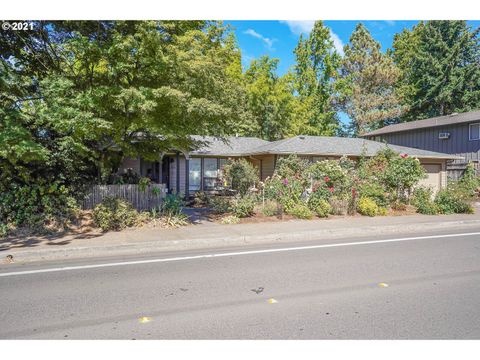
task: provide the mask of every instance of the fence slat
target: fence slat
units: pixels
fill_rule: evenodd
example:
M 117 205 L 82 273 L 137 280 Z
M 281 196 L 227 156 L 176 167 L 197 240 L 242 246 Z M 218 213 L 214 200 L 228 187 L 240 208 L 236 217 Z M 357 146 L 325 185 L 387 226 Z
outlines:
M 82 208 L 86 210 L 88 209 L 92 209 L 101 202 L 106 196 L 122 198 L 132 203 L 133 207 L 138 210 L 149 210 L 161 206 L 163 198 L 164 198 L 167 192 L 165 184 L 151 184 L 146 187 L 145 191 L 141 191 L 139 185 L 127 184 L 129 185 L 94 185 L 87 193 L 82 204 Z M 158 191 L 158 194 L 155 194 L 154 191 Z

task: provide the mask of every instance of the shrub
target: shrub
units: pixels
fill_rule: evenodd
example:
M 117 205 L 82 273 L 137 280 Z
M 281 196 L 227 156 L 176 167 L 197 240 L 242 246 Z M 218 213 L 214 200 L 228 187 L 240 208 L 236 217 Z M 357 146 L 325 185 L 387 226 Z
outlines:
M 436 196 L 434 202 L 438 208 L 440 213 L 444 214 L 465 213 L 470 214 L 474 212 L 473 208 L 470 203 L 467 196 L 457 189 L 447 188 L 439 191 Z
M 267 199 L 261 209 L 262 214 L 265 216 L 274 216 L 278 215 L 279 211 L 278 207 L 278 203 L 274 201 L 268 200 Z
M 0 223 L 11 224 L 16 227 L 21 226 L 28 226 L 35 230 L 39 231 L 44 230 L 45 226 L 53 222 L 63 225 L 75 217 L 78 210 L 77 202 L 72 195 L 72 191 L 64 185 L 58 182 L 48 184 L 43 180 L 37 180 L 37 183 L 29 185 L 22 185 L 15 183 L 10 183 L 0 191 Z
M 363 153 L 360 159 L 358 166 L 358 175 L 360 179 L 369 181 L 374 180 L 378 181 L 383 180 L 382 177 L 389 162 L 392 159 L 399 155 L 394 151 L 388 147 L 378 152 L 372 157 L 367 159 Z M 366 152 L 366 149 L 362 150 Z
M 277 160 L 275 169 L 275 173 L 281 178 L 295 178 L 298 180 L 305 180 L 305 176 L 310 165 L 309 161 L 305 159 L 300 158 L 294 154 L 287 157 L 281 157 Z
M 287 211 L 287 213 L 297 218 L 302 219 L 310 219 L 314 216 L 313 212 L 304 204 L 300 203 L 295 205 Z
M 417 212 L 422 214 L 429 215 L 433 215 L 437 214 L 439 210 L 437 206 L 433 201 L 433 194 L 432 189 L 428 187 L 421 186 L 414 189 L 412 200 L 412 205 L 417 208 Z
M 253 195 L 248 195 L 242 197 L 238 196 L 233 199 L 231 206 L 231 210 L 235 216 L 240 218 L 247 217 L 253 215 L 256 202 L 256 197 Z
M 348 198 L 353 184 L 353 176 L 350 176 L 354 169 L 350 167 L 350 163 L 345 159 L 340 160 L 326 160 L 317 162 L 311 165 L 308 170 L 308 174 L 314 182 L 312 188 L 313 192 L 321 191 L 323 195 L 322 197 L 326 199 L 333 195 L 334 195 L 344 198 Z M 347 168 L 342 167 L 342 164 L 347 167 Z
M 129 168 L 122 174 L 121 174 L 119 178 L 115 179 L 114 183 L 119 184 L 138 184 L 140 180 L 140 176 L 130 168 Z
M 229 212 L 231 208 L 231 205 L 230 198 L 225 197 L 221 196 L 215 196 L 209 199 L 209 205 L 215 214 L 223 214 Z
M 229 160 L 224 166 L 222 170 L 222 178 L 232 189 L 237 191 L 242 196 L 246 195 L 251 187 L 255 186 L 259 181 L 259 177 L 257 168 L 252 164 L 243 158 L 238 160 Z
M 426 177 L 426 172 L 423 166 L 421 165 L 419 160 L 415 158 L 409 157 L 404 154 L 393 157 L 388 162 L 384 172 L 381 176 L 382 180 L 388 189 L 396 190 L 397 195 L 401 198 L 408 198 L 410 194 L 412 187 L 418 183 L 422 179 Z
M 278 202 L 286 212 L 294 206 L 302 201 L 302 196 L 305 192 L 306 187 L 303 179 L 295 176 L 282 178 L 278 174 L 274 174 L 272 177 L 267 179 L 264 186 L 265 196 L 267 199 Z
M 407 209 L 407 205 L 403 202 L 397 199 L 392 203 L 391 204 L 391 208 L 398 211 L 405 211 Z
M 385 216 L 389 213 L 388 212 L 387 208 L 383 207 L 379 207 L 378 211 L 378 215 L 383 216 Z
M 163 200 L 162 203 L 161 208 L 161 212 L 166 215 L 175 215 L 180 214 L 184 205 L 184 202 L 182 196 L 178 194 L 167 194 Z
M 0 223 L 0 238 L 5 237 L 8 235 L 9 231 L 8 225 L 6 224 Z
M 240 222 L 240 218 L 234 215 L 227 215 L 221 219 L 221 223 L 224 224 L 236 224 Z
M 186 214 L 182 213 L 168 213 L 161 217 L 162 225 L 165 227 L 172 227 L 176 228 L 182 226 L 184 226 L 188 224 L 188 217 Z
M 378 205 L 375 202 L 375 201 L 369 198 L 365 197 L 361 197 L 359 201 L 358 202 L 357 209 L 360 214 L 367 216 L 373 217 L 377 215 L 379 211 Z
M 377 182 L 368 182 L 361 184 L 358 188 L 358 192 L 360 197 L 365 197 L 374 200 L 376 204 L 380 207 L 387 207 L 389 203 L 387 195 L 385 190 L 382 185 Z
M 328 217 L 332 210 L 332 208 L 330 204 L 325 200 L 320 200 L 319 204 L 318 205 L 314 210 L 319 217 Z
M 308 201 L 308 205 L 309 209 L 316 213 L 319 217 L 328 217 L 328 216 L 332 211 L 332 207 L 327 200 L 315 196 L 311 196 Z
M 464 195 L 473 199 L 473 198 L 477 197 L 477 192 L 480 186 L 480 178 L 476 176 L 475 168 L 472 162 L 469 162 L 465 170 L 463 175 L 458 182 L 450 184 L 450 187 L 455 187 L 457 191 L 461 191 Z
M 199 207 L 207 205 L 209 201 L 209 199 L 206 193 L 202 191 L 197 191 L 194 196 L 194 205 Z
M 153 181 L 147 177 L 141 177 L 138 182 L 139 190 L 143 192 L 145 192 L 148 187 L 151 183 Z
M 324 160 L 316 162 L 310 166 L 308 170 L 308 174 L 311 175 L 314 180 L 318 180 L 328 178 L 329 180 L 325 182 L 331 182 L 335 184 L 342 183 L 346 181 L 347 175 L 347 171 L 341 166 L 339 161 L 335 160 Z
M 111 197 L 107 197 L 102 200 L 102 202 L 95 207 L 93 211 L 93 218 L 96 225 L 104 231 L 113 230 L 120 230 L 135 225 L 137 221 L 138 213 L 127 200 Z

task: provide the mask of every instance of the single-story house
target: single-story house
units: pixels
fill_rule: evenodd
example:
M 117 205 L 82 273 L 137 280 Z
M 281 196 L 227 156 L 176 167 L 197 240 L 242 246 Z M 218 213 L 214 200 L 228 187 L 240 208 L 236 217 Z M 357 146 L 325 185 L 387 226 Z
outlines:
M 461 113 L 454 113 L 450 115 L 431 118 L 422 120 L 406 122 L 387 126 L 363 135 L 366 139 L 385 142 L 389 144 L 411 147 L 421 149 L 455 155 L 459 157 L 458 159 L 453 159 L 447 163 L 447 169 L 449 177 L 456 179 L 462 174 L 469 161 L 473 162 L 478 170 L 480 161 L 480 110 Z
M 131 169 L 139 175 L 152 177 L 156 182 L 165 184 L 169 192 L 185 194 L 188 188 L 188 194 L 192 194 L 197 191 L 214 191 L 219 185 L 217 180 L 220 170 L 229 158 L 245 158 L 257 167 L 262 181 L 273 175 L 275 166 L 279 157 L 295 154 L 300 157 L 305 158 L 313 162 L 328 159 L 337 159 L 345 155 L 354 160 L 365 154 L 371 157 L 388 145 L 383 143 L 359 138 L 352 138 L 309 136 L 300 135 L 290 138 L 271 142 L 251 137 L 230 137 L 223 140 L 219 138 L 193 136 L 195 140 L 203 141 L 205 145 L 197 149 L 187 152 L 175 151 L 159 156 L 159 160 L 155 162 L 150 162 L 139 159 L 126 158 L 119 169 L 119 174 Z M 437 190 L 445 186 L 447 181 L 446 172 L 446 161 L 458 159 L 458 156 L 401 146 L 391 145 L 387 147 L 397 152 L 418 158 L 427 171 L 429 177 L 421 182 Z

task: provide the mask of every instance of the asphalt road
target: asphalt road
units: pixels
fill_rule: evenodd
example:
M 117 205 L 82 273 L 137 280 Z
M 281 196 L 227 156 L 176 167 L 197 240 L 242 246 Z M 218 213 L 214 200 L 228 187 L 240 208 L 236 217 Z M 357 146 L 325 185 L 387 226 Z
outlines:
M 204 252 L 197 251 L 156 254 L 146 257 L 114 258 L 55 263 L 0 265 L 0 339 L 7 339 L 480 339 L 480 227 L 475 234 L 449 236 L 437 233 L 428 238 L 411 239 L 411 235 L 388 238 L 383 237 L 285 244 L 267 247 L 253 246 Z M 376 242 L 387 239 L 395 241 Z

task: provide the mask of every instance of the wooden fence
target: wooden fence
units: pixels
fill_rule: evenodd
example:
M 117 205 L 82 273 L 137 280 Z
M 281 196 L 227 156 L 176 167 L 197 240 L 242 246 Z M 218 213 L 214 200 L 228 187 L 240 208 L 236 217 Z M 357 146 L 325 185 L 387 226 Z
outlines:
M 449 163 L 447 166 L 447 175 L 449 180 L 459 180 L 463 175 L 468 164 L 469 163 Z M 477 176 L 480 176 L 480 164 L 478 163 L 473 163 Z
M 130 185 L 94 185 L 87 194 L 82 205 L 83 209 L 92 209 L 103 200 L 106 196 L 121 198 L 125 199 L 132 203 L 133 207 L 139 210 L 150 210 L 161 205 L 162 201 L 166 194 L 167 190 L 165 184 L 152 184 L 146 187 L 145 191 L 141 190 L 139 185 L 128 184 Z

